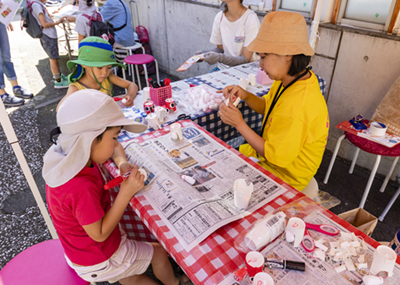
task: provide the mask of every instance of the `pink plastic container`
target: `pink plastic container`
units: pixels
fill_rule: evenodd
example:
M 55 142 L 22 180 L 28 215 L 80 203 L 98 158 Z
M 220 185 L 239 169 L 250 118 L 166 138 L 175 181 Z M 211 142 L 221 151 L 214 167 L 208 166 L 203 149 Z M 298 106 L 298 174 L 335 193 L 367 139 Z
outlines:
M 156 106 L 165 106 L 165 100 L 168 98 L 172 98 L 172 86 L 170 85 L 167 86 L 158 88 L 150 88 L 150 95 L 151 101 L 153 101 Z
M 270 79 L 268 75 L 260 68 L 257 73 L 256 80 L 257 83 L 261 85 L 269 85 L 273 83 L 275 81 L 271 79 Z

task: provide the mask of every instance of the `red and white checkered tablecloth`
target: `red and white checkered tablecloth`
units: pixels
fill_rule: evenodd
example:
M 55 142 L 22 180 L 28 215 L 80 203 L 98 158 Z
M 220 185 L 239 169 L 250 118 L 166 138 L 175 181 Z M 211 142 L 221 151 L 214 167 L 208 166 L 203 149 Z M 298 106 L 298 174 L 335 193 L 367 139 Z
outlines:
M 194 283 L 208 285 L 220 283 L 229 275 L 238 269 L 243 266 L 245 254 L 237 250 L 234 245 L 234 241 L 241 233 L 249 228 L 252 224 L 265 215 L 277 209 L 302 197 L 306 200 L 311 200 L 264 169 L 191 121 L 181 121 L 182 128 L 189 126 L 199 128 L 227 148 L 236 153 L 247 162 L 287 189 L 287 191 L 273 200 L 246 217 L 222 227 L 213 233 L 197 246 L 188 252 L 180 245 L 179 241 L 172 233 L 143 195 L 137 195 L 132 198 L 131 203 L 134 212 L 130 209 L 125 213 L 121 223 L 123 227 L 132 238 L 145 241 L 144 237 L 148 238 L 148 241 L 154 241 L 149 233 L 144 231 L 143 224 L 147 227 Z M 364 240 L 376 248 L 380 244 L 364 234 L 331 212 L 321 207 L 321 211 L 329 218 L 334 221 L 359 235 L 363 236 Z M 135 139 L 139 142 L 143 142 L 147 139 L 158 137 L 169 133 L 169 127 L 162 129 Z M 117 175 L 115 163 L 107 162 L 105 166 L 113 176 Z M 144 222 L 142 224 L 138 218 Z

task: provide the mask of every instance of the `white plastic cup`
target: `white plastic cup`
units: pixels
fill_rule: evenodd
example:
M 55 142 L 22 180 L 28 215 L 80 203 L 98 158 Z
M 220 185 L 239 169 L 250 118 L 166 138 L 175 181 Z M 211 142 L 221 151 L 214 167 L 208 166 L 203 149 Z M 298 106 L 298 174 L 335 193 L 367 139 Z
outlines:
M 172 140 L 182 140 L 183 138 L 182 128 L 180 124 L 179 123 L 175 123 L 170 126 L 170 135 Z
M 245 209 L 248 207 L 249 201 L 250 201 L 254 186 L 251 182 L 248 186 L 245 179 L 236 179 L 234 183 L 234 204 L 237 208 L 241 209 Z
M 143 98 L 144 102 L 148 100 L 151 100 L 150 95 L 150 87 L 144 87 L 143 90 Z
M 158 106 L 156 107 L 155 108 L 155 113 L 160 123 L 163 123 L 165 120 L 165 109 L 163 107 L 159 106 Z
M 248 81 L 246 78 L 241 78 L 239 84 L 239 86 L 245 90 L 247 89 Z
M 263 267 L 265 262 L 265 259 L 263 255 L 259 252 L 255 251 L 248 252 L 245 258 L 245 262 L 249 277 L 253 277 L 258 273 L 263 271 Z
M 256 86 L 256 75 L 254 74 L 249 74 L 248 77 L 248 81 L 251 87 L 252 86 Z
M 295 217 L 293 217 L 289 219 L 289 220 L 286 227 L 286 232 L 286 236 L 294 237 L 294 247 L 298 247 L 300 244 L 304 236 L 305 228 L 305 224 L 303 220 L 299 218 Z M 290 234 L 287 233 L 288 232 L 290 232 Z
M 389 277 L 393 276 L 393 272 L 396 261 L 397 256 L 394 250 L 387 246 L 381 245 L 380 244 L 375 250 L 372 263 L 370 269 L 370 271 L 373 275 L 377 275 L 379 272 L 383 271 L 387 272 Z
M 264 272 L 260 272 L 255 275 L 253 281 L 253 285 L 274 285 L 274 281 L 272 277 L 268 274 Z
M 156 130 L 161 128 L 161 126 L 157 117 L 155 113 L 149 113 L 147 117 L 147 121 L 149 126 Z

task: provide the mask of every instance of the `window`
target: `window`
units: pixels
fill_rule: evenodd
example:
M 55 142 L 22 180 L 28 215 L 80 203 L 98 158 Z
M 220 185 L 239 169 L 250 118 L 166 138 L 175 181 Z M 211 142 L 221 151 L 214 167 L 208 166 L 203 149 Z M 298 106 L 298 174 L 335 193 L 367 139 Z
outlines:
M 312 18 L 314 12 L 315 4 L 315 0 L 277 0 L 276 5 L 276 11 L 286 11 L 297 12 L 308 18 Z
M 341 3 L 338 15 L 338 23 L 361 27 L 365 28 L 378 30 L 387 31 L 390 23 L 396 2 L 396 0 L 342 0 Z

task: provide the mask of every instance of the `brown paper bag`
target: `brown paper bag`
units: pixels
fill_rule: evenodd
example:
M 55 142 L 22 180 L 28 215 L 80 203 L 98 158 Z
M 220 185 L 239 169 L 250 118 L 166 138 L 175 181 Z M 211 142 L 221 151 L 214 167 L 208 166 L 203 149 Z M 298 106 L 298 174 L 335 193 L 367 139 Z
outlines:
M 363 209 L 361 208 L 357 208 L 340 214 L 338 216 L 352 225 L 364 233 L 369 236 L 372 235 L 373 232 L 377 224 L 378 220 L 377 218 Z
M 371 119 L 371 121 L 379 122 L 384 123 L 388 127 L 387 131 L 395 135 L 400 136 L 400 107 L 399 109 L 400 103 L 400 76 L 391 87 L 388 92 L 382 100 L 375 111 Z

